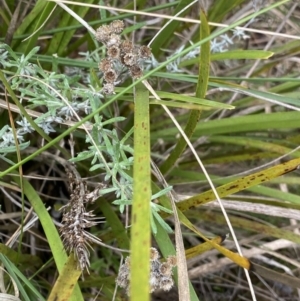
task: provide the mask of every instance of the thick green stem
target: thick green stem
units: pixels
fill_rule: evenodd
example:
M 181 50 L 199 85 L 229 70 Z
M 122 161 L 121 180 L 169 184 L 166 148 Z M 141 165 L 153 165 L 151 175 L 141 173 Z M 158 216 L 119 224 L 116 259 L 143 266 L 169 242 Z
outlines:
M 149 112 L 149 97 L 148 90 L 140 83 L 136 85 L 135 102 L 134 131 L 134 163 L 133 174 L 134 178 L 133 187 L 132 224 L 131 231 L 131 247 L 130 268 L 131 272 L 130 295 L 131 301 L 150 301 L 149 288 L 150 260 L 150 243 L 151 239 L 150 216 L 151 184 L 150 157 L 150 135 Z

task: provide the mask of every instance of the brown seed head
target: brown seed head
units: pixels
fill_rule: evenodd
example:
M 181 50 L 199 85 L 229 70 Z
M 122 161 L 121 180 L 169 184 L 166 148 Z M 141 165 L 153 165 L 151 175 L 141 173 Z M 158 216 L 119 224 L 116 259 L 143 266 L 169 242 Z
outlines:
M 159 258 L 159 254 L 157 250 L 157 249 L 152 247 L 150 250 L 150 260 L 151 260 L 153 261 L 158 259 Z
M 125 261 L 125 265 L 129 268 L 130 268 L 130 257 L 128 257 L 130 256 L 126 257 Z
M 143 74 L 142 70 L 138 65 L 134 65 L 130 67 L 130 71 L 132 78 L 136 79 L 141 77 Z
M 107 47 L 115 46 L 119 47 L 121 43 L 121 39 L 120 36 L 114 33 L 113 34 L 112 33 L 106 43 Z
M 104 73 L 104 80 L 108 83 L 114 83 L 117 77 L 117 76 L 116 72 L 112 69 L 110 69 Z
M 123 42 L 122 40 L 121 46 L 121 48 L 120 46 L 122 52 L 125 53 L 127 53 L 132 52 L 132 51 L 134 47 L 133 43 L 132 42 L 128 40 L 124 40 Z
M 165 262 L 166 263 L 162 263 L 160 267 L 160 271 L 162 275 L 167 276 L 171 276 L 172 274 L 172 268 L 169 264 Z
M 111 25 L 109 25 L 111 29 L 111 31 L 117 34 L 123 33 L 122 32 L 124 28 L 124 22 L 121 20 L 115 20 L 111 23 L 109 24 Z
M 177 260 L 176 256 L 172 255 L 173 256 L 168 256 L 167 259 L 167 263 L 171 265 L 173 267 L 177 265 Z
M 142 58 L 147 58 L 151 57 L 151 49 L 149 47 L 145 46 L 141 46 L 139 49 L 139 56 Z
M 116 46 L 112 46 L 107 49 L 107 54 L 110 58 L 114 59 L 118 59 L 120 55 L 120 49 Z
M 128 67 L 133 66 L 135 63 L 136 65 L 137 58 L 135 54 L 133 53 L 127 53 L 122 56 L 122 63 Z
M 106 43 L 106 42 L 109 38 L 111 34 L 111 30 L 109 26 L 105 25 L 103 25 L 99 27 L 96 31 L 95 37 L 97 41 L 104 43 Z
M 114 85 L 111 83 L 105 83 L 103 86 L 102 91 L 104 94 L 109 95 L 113 94 L 114 92 Z
M 105 72 L 112 68 L 112 64 L 111 60 L 107 59 L 109 58 L 105 58 L 101 60 L 99 64 L 99 70 L 103 72 Z

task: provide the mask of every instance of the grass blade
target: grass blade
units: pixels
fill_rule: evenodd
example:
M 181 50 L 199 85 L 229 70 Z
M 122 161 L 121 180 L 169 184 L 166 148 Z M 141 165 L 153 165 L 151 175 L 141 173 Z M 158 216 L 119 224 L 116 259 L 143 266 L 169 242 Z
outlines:
M 134 165 L 133 174 L 134 178 L 133 189 L 132 221 L 131 236 L 131 274 L 130 295 L 132 301 L 137 301 L 141 300 L 145 301 L 150 300 L 149 291 L 150 257 L 150 238 L 151 234 L 150 227 L 150 211 L 151 189 L 150 154 L 150 144 L 149 105 L 149 97 L 148 90 L 141 84 L 136 85 L 135 104 L 134 135 Z

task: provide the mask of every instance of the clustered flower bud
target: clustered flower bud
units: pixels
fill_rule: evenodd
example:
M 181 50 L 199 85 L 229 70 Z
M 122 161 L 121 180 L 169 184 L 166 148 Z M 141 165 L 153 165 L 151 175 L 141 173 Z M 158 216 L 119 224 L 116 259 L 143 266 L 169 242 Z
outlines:
M 145 59 L 151 58 L 151 49 L 146 46 L 136 46 L 130 41 L 126 40 L 122 40 L 120 35 L 124 29 L 124 23 L 120 20 L 116 20 L 108 25 L 103 25 L 98 28 L 95 35 L 96 40 L 104 44 L 107 49 L 107 57 L 102 60 L 99 64 L 99 70 L 103 73 L 104 79 L 104 83 L 102 91 L 103 93 L 108 95 L 114 93 L 114 87 L 121 81 L 119 77 L 126 71 L 134 79 L 140 78 L 143 74 L 143 70 L 142 65 Z
M 150 276 L 149 281 L 150 287 L 150 291 L 153 292 L 157 290 L 162 289 L 165 291 L 169 291 L 173 287 L 174 283 L 172 276 L 172 269 L 176 264 L 176 256 L 169 256 L 166 262 L 161 263 L 159 260 L 159 254 L 156 248 L 150 248 Z M 130 257 L 127 257 L 124 264 L 120 267 L 118 276 L 116 280 L 117 285 L 125 289 L 128 296 L 129 295 L 130 287 Z

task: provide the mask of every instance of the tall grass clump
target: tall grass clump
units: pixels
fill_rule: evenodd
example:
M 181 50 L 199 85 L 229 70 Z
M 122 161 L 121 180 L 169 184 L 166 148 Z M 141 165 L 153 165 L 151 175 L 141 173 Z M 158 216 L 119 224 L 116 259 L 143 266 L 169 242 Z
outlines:
M 300 164 L 299 139 L 300 104 L 299 99 L 299 4 L 286 0 L 266 3 L 257 1 L 106 1 L 67 2 L 52 0 L 38 2 L 4 1 L 0 9 L 0 94 L 0 211 L 0 257 L 1 265 L 0 300 L 133 300 L 299 300 L 299 294 L 299 168 Z

